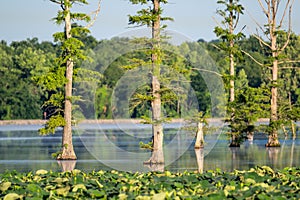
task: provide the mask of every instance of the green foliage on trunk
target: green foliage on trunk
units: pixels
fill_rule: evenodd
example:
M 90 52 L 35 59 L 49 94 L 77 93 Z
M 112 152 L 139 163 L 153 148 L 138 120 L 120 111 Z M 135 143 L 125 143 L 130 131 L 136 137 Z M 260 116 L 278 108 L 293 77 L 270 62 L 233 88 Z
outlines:
M 268 116 L 268 112 L 270 109 L 268 104 L 269 98 L 270 93 L 267 87 L 263 85 L 261 87 L 257 88 L 250 87 L 248 83 L 247 77 L 244 70 L 242 70 L 237 74 L 236 85 L 235 102 L 230 102 L 228 108 L 233 109 L 232 113 L 234 113 L 230 122 L 231 133 L 235 133 L 236 138 L 239 144 L 243 141 L 245 137 L 246 139 L 247 134 L 252 133 L 256 130 L 255 126 L 255 122 L 260 118 L 264 118 Z
M 39 77 L 39 84 L 46 89 L 45 90 L 49 95 L 49 99 L 43 103 L 43 107 L 49 118 L 44 128 L 40 129 L 40 133 L 43 134 L 54 133 L 56 127 L 60 127 L 65 125 L 65 120 L 63 120 L 64 112 L 64 102 L 67 100 L 65 94 L 65 84 L 69 81 L 66 77 L 66 66 L 68 61 L 73 62 L 75 67 L 73 76 L 79 72 L 77 68 L 79 63 L 80 64 L 82 60 L 88 59 L 84 53 L 84 43 L 80 39 L 80 37 L 85 35 L 90 32 L 87 28 L 80 26 L 72 26 L 70 31 L 68 34 L 66 31 L 53 34 L 54 41 L 58 43 L 59 49 L 58 57 L 55 61 L 54 65 L 50 68 L 48 73 L 44 74 Z M 53 20 L 59 25 L 65 24 L 65 30 L 67 25 L 67 17 L 70 16 L 69 22 L 79 21 L 90 22 L 90 16 L 82 13 L 76 13 L 70 12 L 74 4 L 87 4 L 87 1 L 83 0 L 63 1 L 50 0 L 59 5 L 60 5 L 61 9 Z M 78 97 L 73 97 L 71 96 L 69 100 L 70 100 L 73 104 Z
M 220 8 L 217 12 L 222 18 L 221 25 L 222 23 L 222 27 L 220 26 L 215 27 L 214 31 L 217 37 L 221 38 L 221 42 L 216 47 L 223 51 L 226 57 L 226 64 L 227 70 L 225 70 L 225 74 L 223 75 L 223 79 L 228 90 L 229 94 L 229 103 L 227 109 L 229 117 L 228 122 L 230 123 L 232 139 L 231 146 L 239 146 L 240 141 L 238 140 L 240 134 L 239 130 L 235 127 L 239 124 L 236 124 L 235 113 L 238 104 L 235 100 L 236 93 L 235 89 L 235 85 L 236 63 L 242 59 L 242 54 L 239 46 L 237 42 L 245 37 L 241 31 L 236 32 L 240 17 L 243 13 L 244 8 L 239 2 L 239 0 L 220 0 L 216 2 L 225 7 L 222 11 Z
M 166 102 L 171 100 L 173 103 L 176 98 L 168 88 L 164 87 L 163 75 L 161 77 L 161 72 L 160 65 L 166 64 L 166 56 L 161 47 L 163 37 L 161 35 L 161 31 L 167 26 L 163 25 L 160 25 L 160 21 L 173 20 L 172 18 L 168 17 L 162 17 L 162 10 L 160 6 L 157 10 L 155 7 L 155 2 L 146 0 L 128 0 L 133 4 L 138 4 L 147 6 L 148 7 L 137 11 L 136 15 L 129 15 L 129 25 L 146 26 L 152 28 L 152 38 L 140 38 L 132 42 L 136 43 L 145 44 L 146 49 L 138 52 L 134 55 L 138 55 L 129 60 L 129 64 L 123 67 L 123 68 L 127 70 L 131 70 L 138 67 L 144 66 L 149 67 L 149 71 L 152 77 L 157 77 L 160 84 L 160 88 L 158 92 L 161 96 L 161 106 L 166 105 L 167 108 L 170 105 Z M 140 109 L 144 110 L 149 107 L 155 98 L 153 92 L 153 85 L 149 87 L 150 86 L 141 86 L 137 91 L 132 97 L 131 102 L 131 112 L 139 112 Z M 149 114 L 147 117 L 145 112 L 141 117 L 148 123 L 154 124 L 161 123 L 166 120 L 150 119 Z M 158 0 L 157 3 L 160 4 L 167 4 L 169 1 L 162 1 Z M 155 22 L 159 23 L 160 27 L 155 27 Z
M 217 3 L 224 6 L 223 10 L 219 9 L 217 10 L 217 14 L 222 18 L 221 25 L 222 26 L 216 26 L 214 30 L 215 33 L 217 37 L 219 37 L 222 42 L 218 44 L 218 47 L 222 50 L 228 55 L 233 54 L 235 55 L 235 60 L 239 60 L 237 59 L 241 57 L 240 47 L 236 42 L 246 37 L 245 36 L 241 31 L 243 30 L 236 31 L 239 22 L 240 16 L 241 15 L 243 15 L 244 8 L 239 2 L 239 0 L 219 0 Z M 235 44 L 232 46 L 228 45 L 232 42 Z

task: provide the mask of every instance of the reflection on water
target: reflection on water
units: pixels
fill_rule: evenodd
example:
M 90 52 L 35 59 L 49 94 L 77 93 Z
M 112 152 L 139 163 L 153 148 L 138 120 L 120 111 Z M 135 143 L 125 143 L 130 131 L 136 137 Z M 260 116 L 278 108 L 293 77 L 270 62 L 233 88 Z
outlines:
M 57 162 L 58 164 L 61 168 L 63 172 L 70 171 L 74 170 L 76 165 L 76 160 L 58 160 Z
M 149 169 L 149 171 L 158 172 L 164 172 L 165 170 L 165 164 L 160 164 L 158 163 L 154 164 L 148 163 L 150 164 L 144 164 L 145 167 Z
M 196 158 L 198 167 L 198 172 L 201 173 L 204 171 L 204 149 L 202 148 L 198 149 L 195 149 Z
M 151 139 L 151 129 L 147 126 L 142 125 L 131 130 L 129 126 L 119 127 L 115 127 L 111 125 L 105 125 L 100 128 L 96 127 L 86 126 L 90 128 L 74 131 L 74 147 L 79 160 L 75 161 L 62 161 L 58 162 L 50 156 L 60 150 L 61 138 L 61 133 L 59 130 L 55 135 L 43 136 L 39 136 L 37 130 L 41 127 L 32 125 L 20 126 L 0 126 L 0 173 L 6 170 L 31 171 L 39 169 L 46 169 L 54 171 L 60 171 L 71 170 L 75 168 L 85 171 L 100 170 L 109 170 L 114 169 L 130 171 L 162 171 L 166 170 L 175 171 L 184 171 L 186 170 L 202 172 L 207 170 L 219 168 L 227 171 L 248 169 L 257 165 L 268 165 L 274 168 L 281 169 L 285 167 L 300 166 L 300 154 L 299 139 L 295 140 L 289 139 L 280 141 L 283 147 L 279 148 L 265 148 L 265 144 L 268 139 L 263 135 L 254 135 L 254 140 L 251 142 L 246 142 L 239 148 L 229 148 L 227 138 L 221 136 L 213 147 L 208 145 L 215 143 L 206 139 L 207 146 L 203 149 L 194 150 L 193 139 L 194 141 L 194 135 L 183 130 L 178 131 L 179 127 L 177 125 L 166 127 L 164 140 L 165 142 L 164 154 L 166 162 L 165 165 L 142 165 L 150 157 L 151 152 L 145 150 L 141 150 L 139 146 L 140 140 L 147 144 Z

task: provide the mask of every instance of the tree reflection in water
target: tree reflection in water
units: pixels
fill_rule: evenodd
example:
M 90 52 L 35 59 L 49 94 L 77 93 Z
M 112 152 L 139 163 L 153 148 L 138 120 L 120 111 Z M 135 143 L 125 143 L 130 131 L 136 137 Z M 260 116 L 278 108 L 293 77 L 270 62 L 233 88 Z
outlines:
M 269 164 L 272 166 L 278 166 L 278 156 L 281 148 L 279 147 L 268 147 L 267 150 L 269 160 Z
M 204 149 L 202 148 L 198 149 L 195 149 L 196 159 L 197 159 L 198 171 L 199 173 L 203 173 L 204 167 Z
M 150 161 L 151 162 L 147 161 L 146 161 L 142 164 L 144 164 L 144 166 L 148 167 L 151 171 L 164 172 L 165 164 L 163 163 L 154 163 Z M 164 154 L 163 150 L 152 150 L 151 155 L 152 153 L 151 158 L 155 158 L 155 160 L 164 160 Z
M 241 155 L 240 148 L 241 147 L 229 147 L 231 152 L 232 157 L 230 158 L 232 158 L 231 161 L 232 162 L 231 167 L 231 171 L 232 171 L 239 168 L 240 164 L 240 160 L 239 156 Z
M 63 172 L 71 171 L 75 169 L 76 164 L 76 160 L 59 160 L 57 161 L 59 166 L 60 166 Z

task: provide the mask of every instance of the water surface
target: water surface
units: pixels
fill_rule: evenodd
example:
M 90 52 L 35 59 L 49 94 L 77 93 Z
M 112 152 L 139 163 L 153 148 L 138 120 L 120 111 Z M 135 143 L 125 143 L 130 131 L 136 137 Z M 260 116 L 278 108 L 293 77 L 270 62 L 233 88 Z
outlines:
M 142 162 L 151 157 L 151 151 L 140 149 L 139 144 L 142 140 L 145 144 L 151 140 L 151 128 L 149 125 L 115 124 L 82 124 L 81 126 L 74 129 L 73 143 L 78 160 L 75 162 L 65 162 L 59 163 L 50 156 L 60 150 L 61 142 L 61 129 L 55 135 L 40 136 L 37 131 L 42 126 L 36 125 L 14 125 L 0 126 L 0 173 L 9 170 L 15 170 L 27 172 L 39 169 L 45 169 L 55 171 L 60 171 L 65 167 L 72 166 L 76 168 L 87 172 L 94 170 L 109 170 L 113 169 L 131 171 L 143 171 L 156 170 L 156 166 L 144 166 Z M 267 141 L 265 134 L 256 134 L 252 143 L 245 141 L 240 148 L 229 148 L 227 137 L 223 135 L 214 134 L 206 137 L 206 146 L 204 150 L 194 150 L 193 146 L 194 138 L 194 134 L 182 128 L 180 124 L 175 123 L 164 126 L 164 140 L 165 144 L 164 153 L 166 164 L 159 169 L 174 171 L 182 171 L 213 170 L 217 168 L 227 171 L 231 171 L 235 169 L 242 170 L 246 170 L 257 165 L 267 165 L 279 169 L 286 167 L 300 166 L 299 155 L 300 157 L 299 139 L 293 140 L 289 138 L 285 140 L 282 137 L 280 141 L 282 146 L 279 148 L 267 148 L 264 146 Z

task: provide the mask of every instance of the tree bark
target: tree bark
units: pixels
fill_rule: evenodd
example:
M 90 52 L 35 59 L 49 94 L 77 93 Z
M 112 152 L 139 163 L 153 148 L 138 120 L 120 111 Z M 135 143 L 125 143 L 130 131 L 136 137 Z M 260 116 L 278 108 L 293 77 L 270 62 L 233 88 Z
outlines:
M 294 120 L 290 120 L 291 125 L 292 137 L 294 141 L 296 138 L 296 133 Z M 291 92 L 289 92 L 289 104 L 291 112 L 292 110 L 292 102 L 291 97 L 291 95 L 292 97 Z
M 229 90 L 230 99 L 229 99 L 231 103 L 234 102 L 235 98 L 235 83 L 234 79 L 235 73 L 235 64 L 234 57 L 233 53 L 230 53 L 229 57 L 230 61 L 230 67 L 229 71 L 230 75 Z M 235 133 L 236 131 L 237 130 L 232 130 L 230 147 L 239 147 L 240 145 L 237 137 Z M 234 14 L 231 10 L 230 15 L 229 30 L 230 34 L 233 34 L 234 32 Z M 230 119 L 231 123 L 234 123 L 235 110 L 233 109 L 232 108 L 230 115 Z M 234 46 L 234 43 L 233 39 L 229 41 L 229 45 L 232 50 Z M 231 6 L 233 3 L 233 1 L 231 0 L 230 1 Z
M 197 130 L 196 135 L 196 139 L 194 148 L 197 149 L 204 148 L 204 139 L 203 128 L 203 124 L 202 122 L 198 122 Z
M 151 58 L 152 60 L 152 82 L 151 80 L 153 100 L 151 101 L 152 115 L 152 119 L 153 123 L 152 125 L 153 145 L 153 149 L 151 158 L 144 163 L 159 164 L 164 164 L 163 143 L 163 129 L 161 119 L 161 105 L 160 84 L 159 80 L 160 74 L 160 57 L 159 53 L 160 43 L 160 17 L 159 13 L 160 5 L 160 0 L 153 0 L 153 15 L 157 15 L 156 19 L 153 20 L 152 27 L 152 43 L 153 41 Z
M 252 131 L 248 131 L 247 134 L 247 138 L 250 144 L 252 144 L 254 139 L 254 132 Z
M 230 54 L 230 102 L 234 102 L 235 98 L 235 85 L 234 80 L 235 72 L 235 68 L 234 55 L 232 54 Z M 233 48 L 234 44 L 232 40 L 230 43 L 230 47 Z
M 73 68 L 74 62 L 70 59 L 68 59 L 66 63 L 66 76 L 67 82 L 65 85 L 65 93 L 64 112 L 65 126 L 63 127 L 62 146 L 62 154 L 56 159 L 65 160 L 76 160 L 77 158 L 74 151 L 72 140 L 72 103 L 71 99 L 72 95 L 73 70 Z M 67 13 L 65 19 L 65 34 L 66 40 L 67 40 L 72 37 L 71 34 L 71 21 L 69 4 L 69 0 L 65 0 L 65 12 Z
M 276 23 L 276 19 L 277 1 L 273 0 L 270 3 L 269 24 L 270 34 L 269 32 L 271 43 L 271 48 L 273 61 L 272 66 L 272 85 L 271 89 L 270 118 L 270 124 L 272 128 L 271 132 L 269 133 L 268 142 L 266 145 L 268 147 L 279 147 L 280 143 L 278 139 L 278 131 L 275 125 L 275 128 L 274 125 L 278 120 L 277 108 L 278 90 L 277 82 L 278 78 L 278 49 L 277 42 Z
M 291 124 L 292 134 L 293 141 L 294 140 L 296 139 L 296 135 L 295 124 L 293 120 L 291 120 Z

